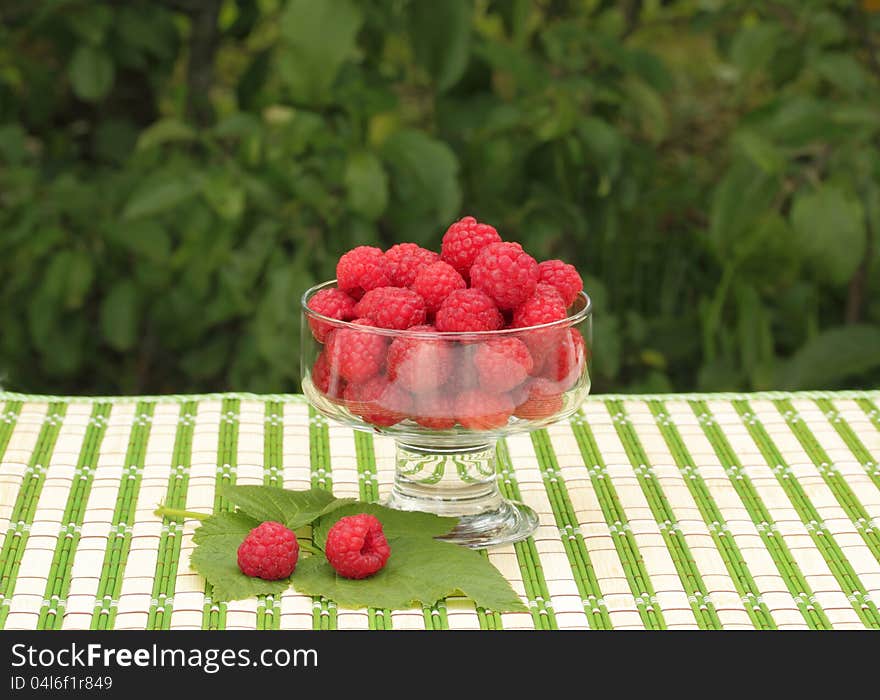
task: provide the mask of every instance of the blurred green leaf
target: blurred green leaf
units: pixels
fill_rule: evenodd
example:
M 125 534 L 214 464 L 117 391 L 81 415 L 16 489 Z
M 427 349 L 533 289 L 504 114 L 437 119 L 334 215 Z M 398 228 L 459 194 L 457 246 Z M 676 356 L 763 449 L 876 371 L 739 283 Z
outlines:
M 408 19 L 412 47 L 416 58 L 433 78 L 438 89 L 442 91 L 451 87 L 460 79 L 467 65 L 470 43 L 470 34 L 472 6 L 470 0 L 444 0 L 440 3 L 433 0 L 411 0 L 408 6 Z
M 193 141 L 196 137 L 196 133 L 190 126 L 174 118 L 166 118 L 158 121 L 142 131 L 137 141 L 137 148 L 142 151 L 167 143 Z
M 799 193 L 794 202 L 791 215 L 792 224 L 799 235 L 799 244 L 819 275 L 836 285 L 842 285 L 849 281 L 863 257 L 866 241 L 862 206 L 856 198 L 831 185 L 824 185 L 815 190 Z
M 396 195 L 395 205 L 391 207 L 391 213 L 403 228 L 421 221 L 425 227 L 436 228 L 453 219 L 458 212 L 462 197 L 458 179 L 459 166 L 455 155 L 447 145 L 428 136 L 422 132 L 411 130 L 401 130 L 390 136 L 383 146 L 382 153 L 393 174 L 392 185 Z M 420 230 L 411 229 L 414 235 L 424 235 Z
M 129 221 L 143 217 L 153 216 L 169 210 L 194 196 L 198 188 L 193 179 L 184 177 L 170 177 L 166 179 L 148 182 L 136 191 L 127 202 L 122 213 L 122 221 Z
M 246 199 L 245 191 L 233 173 L 218 173 L 205 178 L 202 182 L 202 192 L 209 204 L 220 217 L 229 221 L 236 221 L 241 217 L 245 209 Z
M 137 341 L 138 335 L 139 314 L 138 305 L 138 290 L 134 283 L 128 279 L 115 284 L 110 290 L 100 306 L 100 324 L 103 337 L 107 344 L 115 350 L 122 352 L 131 350 Z
M 778 185 L 777 179 L 747 163 L 740 162 L 733 165 L 715 189 L 712 195 L 709 236 L 721 260 L 728 259 L 733 252 L 746 238 L 759 216 L 763 214 L 776 196 Z
M 755 25 L 745 27 L 736 34 L 730 48 L 730 59 L 744 77 L 750 77 L 767 66 L 780 44 L 779 40 L 782 33 L 781 27 L 775 24 L 763 22 Z
M 367 152 L 355 152 L 349 158 L 346 168 L 344 179 L 347 190 L 348 201 L 352 209 L 369 219 L 376 219 L 383 213 L 387 205 L 388 197 L 388 179 L 381 162 L 374 154 Z
M 285 51 L 282 57 L 282 77 L 299 99 L 322 102 L 325 98 L 344 60 L 350 56 L 354 48 L 356 34 L 363 21 L 362 9 L 351 0 L 323 0 L 319 4 L 308 0 L 288 0 L 279 28 L 284 41 Z
M 82 307 L 86 296 L 91 288 L 95 277 L 95 270 L 91 255 L 84 251 L 79 250 L 72 253 L 67 265 L 67 289 L 65 303 L 65 307 L 69 309 L 78 309 Z
M 149 220 L 139 220 L 110 228 L 108 235 L 109 239 L 136 255 L 155 263 L 164 263 L 170 254 L 171 246 L 171 240 L 167 232 L 159 223 Z
M 115 75 L 115 68 L 112 59 L 103 50 L 87 45 L 80 45 L 73 54 L 69 67 L 71 82 L 74 92 L 81 100 L 92 102 L 98 101 L 107 95 L 113 84 Z
M 780 366 L 777 377 L 777 387 L 784 390 L 792 390 L 822 388 L 833 388 L 845 379 L 866 371 L 880 367 L 880 328 L 868 325 L 851 325 L 827 330 L 810 340 L 787 362 Z

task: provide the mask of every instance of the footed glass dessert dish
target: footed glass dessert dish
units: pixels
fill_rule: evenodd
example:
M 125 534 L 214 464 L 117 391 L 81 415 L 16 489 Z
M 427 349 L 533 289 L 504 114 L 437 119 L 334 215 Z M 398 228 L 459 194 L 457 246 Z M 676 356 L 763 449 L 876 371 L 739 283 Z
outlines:
M 335 279 L 307 290 L 302 299 L 303 326 L 301 355 L 303 391 L 313 406 L 325 416 L 357 428 L 395 437 L 397 446 L 395 479 L 386 504 L 397 509 L 426 511 L 440 515 L 461 517 L 459 526 L 447 539 L 475 548 L 514 542 L 528 537 L 537 529 L 538 518 L 530 507 L 504 498 L 498 487 L 496 467 L 496 442 L 505 435 L 539 428 L 575 413 L 590 389 L 591 301 L 585 293 L 579 293 L 564 319 L 536 326 L 477 332 L 440 332 L 433 330 L 395 330 L 333 319 L 309 309 L 309 300 L 319 291 L 335 287 Z

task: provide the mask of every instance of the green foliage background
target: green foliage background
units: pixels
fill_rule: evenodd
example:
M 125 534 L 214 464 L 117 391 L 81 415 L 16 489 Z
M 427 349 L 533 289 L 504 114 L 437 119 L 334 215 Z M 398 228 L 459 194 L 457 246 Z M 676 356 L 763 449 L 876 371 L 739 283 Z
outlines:
M 222 389 L 280 391 L 298 387 L 299 294 L 309 285 L 332 276 L 335 257 L 352 246 L 410 240 L 436 247 L 449 221 L 471 212 L 542 257 L 563 257 L 582 269 L 595 300 L 595 391 L 659 391 L 871 386 L 880 383 L 880 6 L 875 0 L 241 0 L 4 0 L 0 8 L 0 379 L 6 388 L 57 393 L 181 392 Z

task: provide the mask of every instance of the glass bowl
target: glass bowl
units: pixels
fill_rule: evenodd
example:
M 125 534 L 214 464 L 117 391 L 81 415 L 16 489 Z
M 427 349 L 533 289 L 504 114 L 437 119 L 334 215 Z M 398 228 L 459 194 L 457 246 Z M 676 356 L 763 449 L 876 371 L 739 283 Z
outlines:
M 481 332 L 443 333 L 432 331 L 391 330 L 332 319 L 308 309 L 309 299 L 320 290 L 336 285 L 334 279 L 307 290 L 302 298 L 301 371 L 303 392 L 312 405 L 324 415 L 358 429 L 389 435 L 397 441 L 395 479 L 386 505 L 397 509 L 425 511 L 462 520 L 447 539 L 475 548 L 519 541 L 531 535 L 539 524 L 532 508 L 503 498 L 496 480 L 496 443 L 504 435 L 537 429 L 575 413 L 590 390 L 592 301 L 581 291 L 564 320 L 537 326 Z

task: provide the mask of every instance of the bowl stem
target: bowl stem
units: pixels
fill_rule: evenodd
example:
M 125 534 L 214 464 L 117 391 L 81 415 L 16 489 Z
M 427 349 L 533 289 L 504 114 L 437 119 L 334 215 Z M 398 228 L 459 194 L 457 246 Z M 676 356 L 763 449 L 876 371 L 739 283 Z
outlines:
M 460 517 L 460 523 L 451 534 L 444 539 L 475 548 L 479 548 L 519 541 L 531 535 L 538 526 L 537 516 L 530 507 L 504 499 L 499 489 L 496 474 L 496 442 L 490 442 L 465 446 L 443 447 L 413 444 L 397 440 L 395 481 L 388 502 L 389 506 L 397 509 L 427 511 L 438 515 Z

